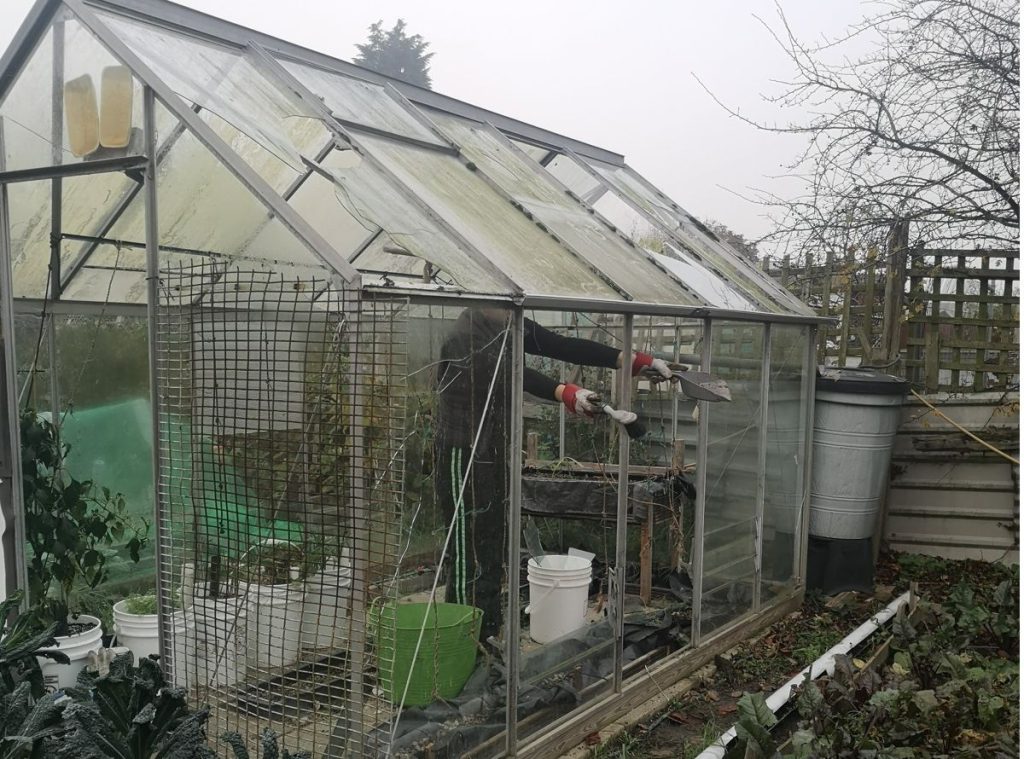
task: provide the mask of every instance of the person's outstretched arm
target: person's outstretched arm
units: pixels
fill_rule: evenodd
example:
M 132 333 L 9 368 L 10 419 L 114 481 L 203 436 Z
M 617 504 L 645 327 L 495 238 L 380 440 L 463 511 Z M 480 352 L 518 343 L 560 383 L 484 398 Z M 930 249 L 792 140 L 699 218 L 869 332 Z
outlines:
M 533 369 L 524 368 L 524 391 L 536 397 L 547 400 L 553 400 L 563 403 L 571 414 L 593 416 L 597 409 L 596 402 L 592 403 L 597 394 L 573 384 L 558 382 Z
M 622 361 L 622 351 L 606 345 L 590 340 L 559 335 L 543 327 L 529 319 L 524 319 L 524 348 L 526 353 L 555 359 L 581 365 L 611 368 L 620 368 Z M 632 375 L 636 376 L 646 367 L 650 366 L 667 379 L 671 378 L 671 371 L 665 362 L 646 353 L 636 352 L 633 356 Z

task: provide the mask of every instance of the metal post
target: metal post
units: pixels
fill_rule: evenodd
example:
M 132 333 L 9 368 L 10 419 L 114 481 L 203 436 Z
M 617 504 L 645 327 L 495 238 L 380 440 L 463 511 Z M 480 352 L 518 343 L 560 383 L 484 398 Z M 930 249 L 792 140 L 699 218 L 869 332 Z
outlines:
M 523 410 L 524 336 L 524 309 L 517 305 L 513 310 L 512 318 L 513 340 L 511 354 L 511 401 L 509 473 L 509 509 L 507 579 L 509 583 L 505 633 L 507 677 L 506 738 L 506 755 L 515 757 L 518 743 L 517 721 L 519 676 L 519 578 L 521 531 L 521 517 Z
M 22 486 L 19 414 L 15 348 L 12 253 L 9 232 L 10 221 L 7 185 L 0 182 L 0 328 L 2 336 L 3 383 L 3 395 L 0 401 L 5 404 L 6 422 L 4 426 L 6 457 L 0 457 L 0 511 L 3 517 L 2 558 L 5 576 L 5 597 L 18 588 L 27 588 L 24 515 Z M 0 116 L 0 172 L 5 168 L 4 121 Z
M 370 621 L 367 606 L 370 556 L 369 513 L 366 484 L 365 435 L 366 418 L 365 407 L 371 387 L 372 373 L 377 371 L 373 366 L 368 377 L 362 354 L 363 333 L 369 317 L 365 317 L 363 301 L 357 297 L 352 303 L 346 296 L 345 302 L 350 364 L 353 368 L 352 384 L 349 391 L 351 420 L 349 477 L 351 497 L 349 516 L 352 552 L 352 578 L 351 617 L 354 621 L 349 640 L 349 692 L 348 696 L 349 724 L 357 723 L 356 729 L 350 729 L 345 735 L 345 756 L 362 756 L 364 751 L 364 683 L 366 666 L 367 628 Z M 375 360 L 371 348 L 369 360 Z M 385 624 L 383 615 L 380 624 Z
M 157 353 L 158 345 L 159 265 L 159 229 L 156 180 L 157 172 L 155 98 L 152 89 L 144 87 L 143 122 L 145 149 L 148 159 L 145 169 L 144 194 L 146 249 L 148 337 L 149 357 L 150 396 L 153 438 L 153 461 L 156 538 L 155 562 L 157 579 L 159 650 L 164 669 L 169 676 L 167 651 L 171 650 L 168 640 L 171 631 L 169 610 L 170 598 L 163 553 L 169 543 L 161 500 L 161 468 L 160 401 Z
M 612 597 L 614 652 L 613 666 L 614 692 L 621 693 L 622 687 L 623 643 L 624 631 L 623 620 L 625 593 L 625 573 L 627 557 L 627 524 L 630 440 L 625 430 L 619 428 L 619 449 L 616 536 L 616 556 Z M 619 390 L 618 407 L 623 410 L 631 407 L 633 344 L 633 316 L 626 313 L 623 317 L 623 341 L 621 365 L 619 372 Z
M 692 606 L 692 620 L 691 643 L 695 648 L 699 643 L 701 636 L 701 599 L 703 588 L 704 528 L 705 516 L 709 434 L 708 402 L 698 402 L 698 439 L 696 483 L 697 491 L 697 499 L 694 517 L 694 533 L 691 564 Z M 710 319 L 703 319 L 701 371 L 711 372 L 712 338 L 712 323 Z
M 671 442 L 674 445 L 679 436 L 678 431 L 678 420 L 679 398 L 680 394 L 677 392 L 672 394 L 671 409 Z M 678 319 L 675 319 L 674 338 L 674 355 L 673 359 L 675 363 L 680 363 L 681 357 L 681 338 L 682 332 Z
M 558 450 L 558 457 L 560 461 L 566 458 L 566 431 L 567 409 L 564 404 L 559 404 L 559 427 Z M 565 332 L 568 332 L 569 321 L 567 318 L 569 313 L 565 311 L 560 311 L 562 325 L 566 328 Z M 565 371 L 567 364 L 563 361 L 562 366 L 563 372 Z
M 56 21 L 53 25 L 51 93 L 51 159 L 54 166 L 63 164 L 63 119 L 64 41 L 65 21 Z M 61 298 L 61 261 L 62 199 L 62 178 L 56 177 L 51 180 L 51 216 L 50 239 L 49 290 L 48 296 L 53 302 Z M 55 319 L 52 313 L 46 316 L 46 325 L 51 418 L 55 430 L 59 436 L 61 420 L 61 411 Z
M 818 338 L 816 326 L 808 329 L 808 342 L 803 375 L 806 383 L 806 396 L 802 410 L 804 427 L 803 474 L 803 491 L 802 495 L 797 548 L 794 553 L 794 574 L 797 585 L 805 585 L 809 532 L 809 513 L 811 506 L 812 461 L 813 447 L 815 396 L 817 371 L 816 348 Z
M 761 608 L 761 592 L 763 572 L 762 566 L 764 555 L 764 516 L 766 485 L 765 481 L 767 468 L 767 432 L 769 421 L 769 410 L 771 339 L 771 324 L 765 324 L 764 328 L 760 391 L 760 407 L 758 461 L 755 514 L 755 566 L 753 596 L 753 611 L 758 612 Z

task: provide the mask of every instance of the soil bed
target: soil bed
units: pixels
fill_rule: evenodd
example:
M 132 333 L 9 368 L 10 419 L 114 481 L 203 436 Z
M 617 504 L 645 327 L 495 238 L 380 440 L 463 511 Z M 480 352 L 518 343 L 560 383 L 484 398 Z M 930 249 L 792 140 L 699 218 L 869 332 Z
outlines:
M 610 743 L 592 748 L 591 755 L 598 758 L 629 757 L 639 759 L 692 758 L 737 721 L 739 700 L 746 692 L 768 695 L 910 586 L 910 582 L 917 582 L 920 596 L 933 603 L 944 603 L 961 580 L 973 588 L 993 589 L 1010 577 L 1019 588 L 1019 573 L 1004 566 L 974 561 L 951 561 L 907 554 L 882 554 L 876 568 L 876 593 L 872 596 L 854 593 L 840 594 L 831 598 L 809 593 L 801 610 L 783 619 L 756 638 L 715 659 L 713 675 L 676 700 L 655 718 L 634 727 Z M 877 635 L 867 642 L 873 647 L 880 644 L 883 636 Z

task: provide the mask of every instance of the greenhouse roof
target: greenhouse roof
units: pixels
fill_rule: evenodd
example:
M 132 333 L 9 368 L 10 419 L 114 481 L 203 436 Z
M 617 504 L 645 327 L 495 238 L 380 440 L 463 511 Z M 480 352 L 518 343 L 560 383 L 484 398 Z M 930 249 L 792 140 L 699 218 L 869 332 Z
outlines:
M 354 285 L 511 299 L 538 307 L 637 304 L 703 311 L 814 318 L 809 309 L 613 153 L 162 0 L 39 0 L 0 65 L 0 187 L 6 188 L 14 296 L 114 303 L 145 303 L 147 222 L 156 225 L 161 268 L 213 259 L 235 267 L 272 265 L 295 273 L 326 266 Z M 142 176 L 155 170 L 155 218 L 148 220 Z

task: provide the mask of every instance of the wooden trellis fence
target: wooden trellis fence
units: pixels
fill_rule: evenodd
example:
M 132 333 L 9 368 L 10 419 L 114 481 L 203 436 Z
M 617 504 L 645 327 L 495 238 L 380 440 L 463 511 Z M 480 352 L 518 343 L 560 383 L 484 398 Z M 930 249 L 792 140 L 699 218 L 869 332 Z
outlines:
M 842 257 L 828 255 L 823 265 L 793 266 L 787 256 L 778 268 L 765 267 L 767 271 L 821 314 L 838 318 L 838 322 L 819 331 L 818 363 L 885 367 L 888 372 L 905 376 L 923 392 L 975 392 L 1016 389 L 1019 383 L 1019 250 L 971 250 L 910 248 L 905 243 L 905 229 L 898 229 L 888 249 L 851 252 Z

